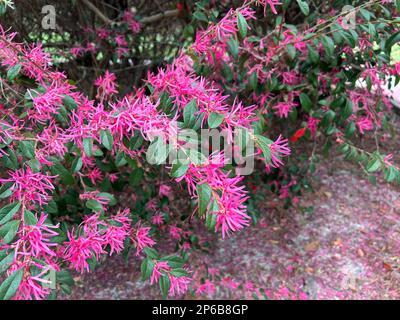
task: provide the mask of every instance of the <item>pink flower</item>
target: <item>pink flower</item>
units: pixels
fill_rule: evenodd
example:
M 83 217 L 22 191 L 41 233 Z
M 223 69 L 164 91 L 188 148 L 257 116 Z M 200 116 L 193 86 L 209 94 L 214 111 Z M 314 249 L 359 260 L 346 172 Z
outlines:
M 206 279 L 204 283 L 204 284 L 199 285 L 197 289 L 196 290 L 196 295 L 199 296 L 204 294 L 205 293 L 210 296 L 212 296 L 215 292 L 216 289 L 214 284 L 208 279 Z
M 23 203 L 28 206 L 30 206 L 37 203 L 41 206 L 47 204 L 51 197 L 50 197 L 49 193 L 53 191 L 54 187 L 51 180 L 55 178 L 55 176 L 47 176 L 41 173 L 33 173 L 30 167 L 26 167 L 26 169 L 22 168 L 14 171 L 9 171 L 9 179 L 0 179 L 0 183 L 4 183 L 8 182 L 13 183 L 12 189 L 13 193 L 11 197 L 12 199 L 17 200 Z
M 90 269 L 88 260 L 93 259 L 99 260 L 101 254 L 106 254 L 105 248 L 110 247 L 110 256 L 114 253 L 120 253 L 124 247 L 124 241 L 132 232 L 131 227 L 130 210 L 126 209 L 119 212 L 115 215 L 107 219 L 101 219 L 99 214 L 90 215 L 86 218 L 77 232 L 68 232 L 68 240 L 64 245 L 62 253 L 62 258 L 71 264 L 74 269 L 82 273 Z
M 99 259 L 100 255 L 105 253 L 105 252 L 102 246 L 102 238 L 95 234 L 84 236 L 75 236 L 74 231 L 70 232 L 68 230 L 68 240 L 65 244 L 65 248 L 63 252 L 63 258 L 70 263 L 73 268 L 80 273 L 89 272 L 90 268 L 88 261 L 93 258 Z
M 56 256 L 56 254 L 52 248 L 53 247 L 57 247 L 57 244 L 51 242 L 51 239 L 59 234 L 53 229 L 58 229 L 60 225 L 53 226 L 44 223 L 48 215 L 42 214 L 38 221 L 35 225 L 30 225 L 24 224 L 18 234 L 20 237 L 13 245 L 15 249 L 15 255 L 29 255 L 34 257 L 39 258 L 43 256 Z
M 289 113 L 291 112 L 291 110 L 297 106 L 296 103 L 292 102 L 279 102 L 272 108 L 276 110 L 275 113 L 276 114 L 281 118 L 287 118 Z
M 151 220 L 152 224 L 158 225 L 162 225 L 164 222 L 164 214 L 160 212 L 152 216 Z
M 310 116 L 307 121 L 307 128 L 310 130 L 312 137 L 315 137 L 320 119 L 314 118 Z
M 111 183 L 115 183 L 118 179 L 118 174 L 114 173 L 110 174 L 109 173 L 109 178 Z
M 76 57 L 78 57 L 82 55 L 85 51 L 86 50 L 82 47 L 72 47 L 70 50 L 71 54 L 75 56 Z
M 34 266 L 42 270 L 40 273 L 34 276 L 27 270 L 25 269 L 24 275 L 22 280 L 18 288 L 18 290 L 13 300 L 44 300 L 51 293 L 50 282 L 51 281 L 43 279 L 43 277 L 50 272 L 54 272 L 57 271 L 48 266 L 44 267 L 37 263 Z
M 168 198 L 170 198 L 172 195 L 172 190 L 171 186 L 166 185 L 162 184 L 161 186 L 160 184 L 159 191 L 159 195 L 160 197 L 164 197 L 164 196 Z
M 138 255 L 142 252 L 144 248 L 148 247 L 152 247 L 157 243 L 149 236 L 151 228 L 142 226 L 139 223 L 136 228 L 136 230 L 131 236 L 132 241 L 135 243 L 136 247 L 136 255 Z
M 188 290 L 188 286 L 192 279 L 186 276 L 176 277 L 170 273 L 171 269 L 167 261 L 155 261 L 153 270 L 150 279 L 151 284 L 157 283 L 162 275 L 168 277 L 170 281 L 170 288 L 168 294 L 172 296 L 184 294 Z
M 175 225 L 171 225 L 169 228 L 169 233 L 172 238 L 179 241 L 181 239 L 182 235 L 182 229 L 178 227 Z
M 170 267 L 166 261 L 156 261 L 154 265 L 154 266 L 151 277 L 150 278 L 150 283 L 153 284 L 158 282 L 161 275 L 162 275 L 161 271 L 163 271 L 165 272 L 170 270 L 171 268 Z
M 44 87 L 45 92 L 41 93 L 32 90 L 28 91 L 28 93 L 32 100 L 34 108 L 28 110 L 28 114 L 29 118 L 39 122 L 44 123 L 52 119 L 57 112 L 59 107 L 63 104 L 63 97 L 70 92 L 69 87 L 62 86 L 58 86 L 55 84 L 53 85 Z
M 234 290 L 236 290 L 239 286 L 240 284 L 237 282 L 233 280 L 229 277 L 224 277 L 221 282 L 223 286 L 224 286 L 229 289 Z
M 367 117 L 363 117 L 356 121 L 356 123 L 358 128 L 361 134 L 364 134 L 366 130 L 367 131 L 370 131 L 374 129 L 374 126 L 372 121 Z
M 103 235 L 103 240 L 110 248 L 110 257 L 114 253 L 120 253 L 124 248 L 124 243 L 125 239 L 129 236 L 130 232 L 130 222 L 131 222 L 129 218 L 126 219 L 121 217 L 114 217 L 112 220 L 113 224 L 108 225 L 104 234 Z M 113 225 L 116 223 L 118 225 Z
M 95 168 L 91 170 L 90 170 L 86 176 L 90 179 L 93 185 L 94 185 L 98 184 L 96 183 L 102 180 L 103 176 L 103 175 L 100 169 L 99 168 Z
M 167 293 L 171 296 L 181 295 L 185 293 L 188 289 L 188 285 L 190 284 L 191 280 L 192 279 L 186 276 L 176 277 L 172 275 L 169 275 L 170 285 L 169 293 Z
M 97 97 L 99 99 L 104 99 L 104 97 L 107 97 L 118 92 L 117 90 L 116 77 L 113 73 L 111 73 L 107 70 L 104 75 L 105 76 L 100 76 L 97 80 L 96 78 L 95 84 L 98 88 L 98 92 Z
M 110 198 L 101 194 L 99 191 L 89 191 L 91 192 L 86 192 L 82 194 L 78 195 L 81 200 L 95 200 L 101 204 L 104 205 L 108 205 L 109 201 L 110 203 Z
M 256 3 L 261 5 L 264 6 L 264 15 L 266 14 L 267 6 L 268 5 L 271 9 L 271 11 L 275 14 L 277 14 L 277 10 L 276 10 L 275 6 L 280 5 L 282 4 L 277 0 L 256 0 Z
M 285 156 L 289 156 L 291 152 L 289 147 L 288 146 L 288 140 L 283 138 L 280 134 L 276 141 L 270 144 L 269 146 L 271 153 L 271 158 L 272 166 L 276 168 L 282 166 L 283 164 L 281 157 Z
M 36 46 L 28 47 L 25 52 L 25 58 L 22 63 L 24 73 L 29 77 L 35 79 L 40 82 L 46 77 L 45 72 L 50 64 L 50 54 L 43 52 L 41 44 Z

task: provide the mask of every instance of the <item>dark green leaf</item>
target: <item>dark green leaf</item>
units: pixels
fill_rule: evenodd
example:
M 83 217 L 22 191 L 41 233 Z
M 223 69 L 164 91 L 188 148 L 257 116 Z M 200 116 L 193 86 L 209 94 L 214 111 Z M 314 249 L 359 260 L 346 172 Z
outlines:
M 199 215 L 203 215 L 206 211 L 211 200 L 212 196 L 212 189 L 207 183 L 203 183 L 198 185 L 197 184 L 196 191 L 197 189 L 198 201 L 198 209 Z
M 20 72 L 22 65 L 20 64 L 16 64 L 16 65 L 10 68 L 7 72 L 7 79 L 11 81 L 15 79 Z
M 178 178 L 184 175 L 187 171 L 189 167 L 187 164 L 177 163 L 175 164 L 173 164 L 171 171 L 171 176 L 174 178 Z
M 14 202 L 10 204 L 9 204 L 4 207 L 0 209 L 0 225 L 2 225 L 11 220 L 16 213 L 17 213 L 21 206 L 21 203 L 19 202 Z
M 36 225 L 38 221 L 34 214 L 30 211 L 26 209 L 25 208 L 24 215 L 24 223 L 27 225 Z
M 96 200 L 95 199 L 91 199 L 86 202 L 86 207 L 90 209 L 95 212 L 102 212 L 104 210 L 102 205 Z
M 213 112 L 209 115 L 208 120 L 208 125 L 211 129 L 216 128 L 222 123 L 224 119 L 224 116 L 225 115 Z
M 170 289 L 170 280 L 168 276 L 166 275 L 162 275 L 159 280 L 159 284 L 161 292 L 164 298 L 167 297 L 169 289 Z
M 100 134 L 101 142 L 105 148 L 111 151 L 113 147 L 113 143 L 114 143 L 113 137 L 110 131 L 107 129 L 108 130 L 104 130 L 100 131 Z
M 19 269 L 13 273 L 1 284 L 0 289 L 0 300 L 7 300 L 11 299 L 15 295 L 20 284 L 22 280 L 24 272 L 23 269 Z
M 185 128 L 193 128 L 196 122 L 196 118 L 197 118 L 196 114 L 198 111 L 199 110 L 197 105 L 196 100 L 193 99 L 186 105 L 183 111 L 184 124 Z
M 159 165 L 165 163 L 166 160 L 168 156 L 168 147 L 164 142 L 162 137 L 158 136 L 151 143 L 148 149 L 146 155 L 147 157 L 147 161 L 151 164 L 155 164 Z
M 298 0 L 297 0 L 297 2 L 299 6 L 302 13 L 307 16 L 309 15 L 309 6 L 307 2 L 306 1 Z
M 82 141 L 85 154 L 89 157 L 92 156 L 93 144 L 93 139 L 91 138 L 84 138 L 83 141 Z
M 142 262 L 141 267 L 141 271 L 142 279 L 143 281 L 148 279 L 150 278 L 154 268 L 154 263 L 151 259 L 147 258 L 145 258 Z
M 6 251 L 1 251 L 0 254 L 0 274 L 1 274 L 8 270 L 9 266 L 10 267 L 14 260 L 14 251 L 11 251 L 11 252 L 7 254 Z
M 245 38 L 247 34 L 248 25 L 246 20 L 243 16 L 238 10 L 237 13 L 237 24 L 239 32 L 243 39 L 244 38 Z
M 3 225 L 0 229 L 0 237 L 2 240 L 2 242 L 7 244 L 11 242 L 14 238 L 18 230 L 20 224 L 20 220 L 12 220 L 14 221 L 10 221 Z

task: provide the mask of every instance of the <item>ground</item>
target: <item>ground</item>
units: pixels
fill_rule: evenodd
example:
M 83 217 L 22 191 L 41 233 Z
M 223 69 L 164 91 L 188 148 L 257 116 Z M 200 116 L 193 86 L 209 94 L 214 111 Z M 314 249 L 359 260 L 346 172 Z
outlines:
M 198 282 L 206 273 L 206 268 L 216 268 L 217 275 L 215 278 L 216 292 L 210 295 L 205 294 L 202 298 L 253 298 L 253 288 L 261 288 L 267 298 L 276 299 L 400 299 L 400 188 L 382 182 L 377 185 L 371 184 L 356 166 L 343 161 L 342 157 L 338 156 L 331 160 L 324 160 L 318 165 L 314 178 L 315 193 L 307 193 L 302 197 L 298 206 L 284 211 L 275 206 L 273 201 L 258 202 L 259 210 L 263 212 L 263 217 L 256 226 L 252 226 L 244 231 L 224 240 L 212 237 L 207 251 L 197 251 L 191 255 L 191 265 L 197 268 L 195 276 Z M 76 275 L 77 285 L 69 299 L 161 299 L 158 287 L 140 281 L 140 262 L 136 259 L 131 259 L 126 265 L 122 257 L 111 257 L 101 264 L 96 271 L 88 275 L 80 276 Z M 240 287 L 235 289 L 238 283 L 247 283 L 245 288 Z M 179 298 L 192 299 L 194 295 L 188 294 Z M 313 207 L 312 213 L 300 208 Z

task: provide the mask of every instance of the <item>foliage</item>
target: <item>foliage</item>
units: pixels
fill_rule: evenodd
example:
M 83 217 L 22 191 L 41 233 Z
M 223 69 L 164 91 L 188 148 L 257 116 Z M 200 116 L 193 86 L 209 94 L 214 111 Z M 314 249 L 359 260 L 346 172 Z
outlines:
M 0 299 L 42 299 L 55 296 L 59 290 L 68 293 L 73 281 L 67 270 L 86 272 L 92 271 L 104 255 L 133 253 L 140 259 L 142 278 L 160 286 L 163 296 L 183 295 L 190 286 L 192 272 L 188 252 L 196 247 L 197 236 L 188 228 L 201 219 L 210 230 L 226 236 L 243 229 L 256 219 L 246 209 L 251 196 L 245 189 L 245 177 L 238 173 L 239 164 L 232 161 L 229 155 L 217 148 L 205 155 L 198 150 L 188 149 L 187 129 L 196 131 L 216 129 L 227 133 L 227 142 L 233 142 L 237 131 L 254 144 L 258 168 L 254 174 L 263 177 L 288 205 L 308 182 L 308 176 L 315 166 L 315 156 L 302 156 L 285 167 L 285 160 L 301 141 L 313 144 L 323 140 L 326 153 L 335 143 L 348 159 L 357 161 L 369 176 L 381 172 L 388 182 L 400 182 L 400 169 L 391 163 L 392 156 L 359 148 L 356 137 L 388 130 L 395 117 L 387 86 L 391 87 L 399 82 L 400 64 L 392 64 L 391 49 L 400 40 L 396 4 L 384 0 L 361 2 L 352 10 L 356 17 L 354 26 L 345 19 L 348 13 L 341 11 L 345 1 L 335 1 L 331 4 L 303 1 L 249 0 L 233 8 L 214 6 L 206 1 L 197 2 L 183 36 L 194 41 L 177 54 L 171 63 L 148 73 L 144 86 L 126 92 L 115 73 L 107 70 L 97 77 L 88 93 L 52 66 L 52 55 L 40 45 L 27 44 L 16 41 L 17 34 L 6 30 L 5 25 L 0 29 L 1 95 L 0 116 L 0 160 L 2 171 L 0 175 L 0 271 L 5 276 L 0 288 Z M 121 23 L 92 30 L 105 42 L 112 40 L 115 57 L 101 58 L 109 61 L 123 59 L 131 42 L 140 31 L 142 18 L 131 12 L 124 12 Z M 174 181 L 187 187 L 188 196 L 198 215 L 188 223 L 191 212 L 183 212 L 178 216 L 165 212 L 164 207 L 173 206 L 171 186 Z M 165 256 L 155 249 L 157 240 L 166 232 L 177 241 L 177 253 Z M 97 47 L 88 42 L 70 45 L 72 54 L 77 60 L 87 53 L 99 55 L 106 45 Z M 302 15 L 291 23 L 288 13 L 297 10 Z M 267 31 L 262 27 L 263 18 L 275 22 Z M 178 155 L 172 165 L 163 165 L 170 154 Z M 133 200 L 126 200 L 127 189 L 133 193 Z M 50 280 L 54 273 L 57 286 Z M 166 170 L 171 178 L 162 178 Z M 240 145 L 240 153 L 248 147 Z

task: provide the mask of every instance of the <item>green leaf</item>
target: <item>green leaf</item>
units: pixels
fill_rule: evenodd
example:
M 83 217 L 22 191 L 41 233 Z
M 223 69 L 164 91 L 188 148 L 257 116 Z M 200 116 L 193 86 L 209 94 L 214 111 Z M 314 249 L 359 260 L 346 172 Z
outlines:
M 191 149 L 188 151 L 190 162 L 196 165 L 199 165 L 204 164 L 207 160 L 207 158 L 201 153 L 193 149 Z
M 265 159 L 267 164 L 271 163 L 271 151 L 269 146 L 273 143 L 273 141 L 263 136 L 259 135 L 255 135 L 255 141 L 258 146 L 261 150 Z
M 311 111 L 312 106 L 312 102 L 308 95 L 306 93 L 302 92 L 300 95 L 300 101 L 303 109 L 308 113 Z
M 82 142 L 83 142 L 83 146 L 85 154 L 89 157 L 92 155 L 93 145 L 93 139 L 91 138 L 84 138 Z
M 16 213 L 17 213 L 21 206 L 21 203 L 19 202 L 14 202 L 0 209 L 0 225 L 2 225 L 11 220 Z
M 157 260 L 159 259 L 159 255 L 157 251 L 154 249 L 150 247 L 145 247 L 143 250 L 143 251 L 147 256 L 148 258 Z
M 132 186 L 138 186 L 142 179 L 144 172 L 145 171 L 141 168 L 137 168 L 133 170 L 129 177 L 129 184 Z
M 212 212 L 207 212 L 206 217 L 206 227 L 210 230 L 214 230 L 217 222 L 217 214 L 216 214 Z
M 7 255 L 6 251 L 1 251 L 0 254 L 0 274 L 1 274 L 8 270 L 9 266 L 10 267 L 14 260 L 14 251 L 12 251 L 8 254 Z
M 307 2 L 306 1 L 298 0 L 297 0 L 297 2 L 299 6 L 302 13 L 307 16 L 309 15 L 309 6 Z
M 247 34 L 248 25 L 246 20 L 243 16 L 238 10 L 237 13 L 237 24 L 239 32 L 243 39 L 244 38 L 245 38 Z
M 321 40 L 324 47 L 328 56 L 333 58 L 335 46 L 333 41 L 330 37 L 326 36 L 323 36 Z
M 216 128 L 222 123 L 224 119 L 224 116 L 225 115 L 213 112 L 209 115 L 208 120 L 208 125 L 211 129 Z
M 198 185 L 197 184 L 196 191 L 197 189 L 198 201 L 198 211 L 200 216 L 202 216 L 206 211 L 211 200 L 212 196 L 212 188 L 207 183 L 203 183 Z
M 0 16 L 4 15 L 6 13 L 7 7 L 4 3 L 0 3 Z
M 212 203 L 209 210 L 206 215 L 206 227 L 210 230 L 215 230 L 215 228 L 217 221 L 217 214 L 219 210 L 219 207 L 217 201 L 214 199 L 212 202 Z
M 400 41 L 400 31 L 399 31 L 395 33 L 388 38 L 385 43 L 385 49 L 388 53 L 389 55 L 391 52 L 391 50 L 394 45 Z
M 366 170 L 371 173 L 376 171 L 381 168 L 381 163 L 380 159 L 372 158 L 368 163 L 366 167 Z
M 113 143 L 114 143 L 113 137 L 110 131 L 107 129 L 108 130 L 104 130 L 100 131 L 100 134 L 101 142 L 105 148 L 111 151 L 113 147 Z
M 183 111 L 184 124 L 185 128 L 193 128 L 196 122 L 196 114 L 199 110 L 195 99 L 193 99 L 186 105 Z
M 188 276 L 189 274 L 185 269 L 181 268 L 177 268 L 172 270 L 171 269 L 170 274 L 176 277 L 181 277 Z
M 142 279 L 143 281 L 148 279 L 150 278 L 154 268 L 154 263 L 151 259 L 147 258 L 146 258 L 142 261 L 141 266 L 141 271 Z
M 170 288 L 170 280 L 168 276 L 166 275 L 162 275 L 159 280 L 159 284 L 161 292 L 164 298 L 166 298 L 168 294 L 168 292 Z
M 0 239 L 1 237 L 3 243 L 7 244 L 11 242 L 14 238 L 18 230 L 20 224 L 20 220 L 12 220 L 14 221 L 10 221 L 3 225 L 0 229 Z
M 32 170 L 32 171 L 36 173 L 40 172 L 41 168 L 41 166 L 40 162 L 36 159 L 32 159 L 27 162 L 27 163 Z
M 63 103 L 64 105 L 67 109 L 72 110 L 76 109 L 77 105 L 76 101 L 70 96 L 66 95 L 65 95 L 63 99 Z
M 3 151 L 5 151 L 7 155 L 2 156 L 0 159 L 3 165 L 8 168 L 14 170 L 18 168 L 18 162 L 17 157 L 15 153 L 12 149 L 8 148 L 7 148 Z
M 318 51 L 313 48 L 313 47 L 308 44 L 307 43 L 307 47 L 309 52 L 309 57 L 310 61 L 314 64 L 318 64 L 320 59 L 320 57 Z
M 393 166 L 389 166 L 385 171 L 385 178 L 388 182 L 392 182 L 397 177 L 398 173 L 398 172 Z
M 165 256 L 160 259 L 160 261 L 164 261 L 168 262 L 168 265 L 172 268 L 180 268 L 184 265 L 184 261 L 181 257 L 174 255 L 168 255 L 170 256 Z
M 175 164 L 173 164 L 171 171 L 171 176 L 174 178 L 178 178 L 184 175 L 187 171 L 189 167 L 187 164 L 177 163 Z
M 117 151 L 117 154 L 115 158 L 115 165 L 118 167 L 125 166 L 123 165 L 127 164 L 127 160 L 126 160 L 124 152 L 119 151 L 118 153 Z
M 114 195 L 113 195 L 109 193 L 103 192 L 101 192 L 97 195 L 100 197 L 104 197 L 108 199 L 109 201 L 108 205 L 110 206 L 114 206 L 117 202 L 117 201 Z
M 7 72 L 7 79 L 11 81 L 15 79 L 20 72 L 22 65 L 20 64 L 18 64 L 10 68 Z
M 147 161 L 151 164 L 155 164 L 159 165 L 165 163 L 166 160 L 168 156 L 168 147 L 160 136 L 157 136 L 151 143 L 148 149 L 146 154 L 147 158 Z
M 353 107 L 352 102 L 350 99 L 346 99 L 346 101 L 344 109 L 341 115 L 344 118 L 342 119 L 346 119 L 348 118 L 352 115 L 353 111 Z
M 236 39 L 232 38 L 230 38 L 227 43 L 229 52 L 230 52 L 232 56 L 236 59 L 238 58 L 239 49 L 239 45 Z
M 26 209 L 25 208 L 24 215 L 24 223 L 27 225 L 31 225 L 29 226 L 35 225 L 39 222 L 38 221 L 34 214 L 30 211 Z
M 254 72 L 249 76 L 249 80 L 248 84 L 250 89 L 254 91 L 257 89 L 258 81 L 257 73 L 255 72 Z
M 135 150 L 139 149 L 142 145 L 144 140 L 142 135 L 139 133 L 135 134 L 130 140 L 130 148 L 131 150 Z
M 30 141 L 24 140 L 19 143 L 19 149 L 24 156 L 29 159 L 31 159 L 35 157 L 35 143 L 34 141 Z
M 204 13 L 199 11 L 195 11 L 193 14 L 193 16 L 196 20 L 206 22 L 208 22 L 208 18 L 207 17 Z
M 74 159 L 72 163 L 71 168 L 74 173 L 76 173 L 80 171 L 83 165 L 83 161 L 81 157 L 78 157 Z
M 60 177 L 63 184 L 70 185 L 74 184 L 74 178 L 72 175 L 61 163 L 57 162 L 50 167 L 51 172 L 55 175 L 57 175 Z
M 103 207 L 98 201 L 94 199 L 91 199 L 87 201 L 85 205 L 87 205 L 85 206 L 95 212 L 103 212 Z
M 69 271 L 65 270 L 62 270 L 56 273 L 56 279 L 57 283 L 64 284 L 71 287 L 72 286 L 76 283 L 75 282 L 71 275 Z
M 286 47 L 286 49 L 288 53 L 292 60 L 293 59 L 296 57 L 296 51 L 295 47 L 292 44 L 288 44 Z
M 19 269 L 13 273 L 1 284 L 0 289 L 0 300 L 7 300 L 11 299 L 15 295 L 20 284 L 22 280 L 24 272 L 23 269 Z
M 0 190 L 0 199 L 4 199 L 12 195 L 13 194 L 13 190 L 12 189 L 13 185 L 12 185 L 9 187 L 7 189 L 5 184 Z

